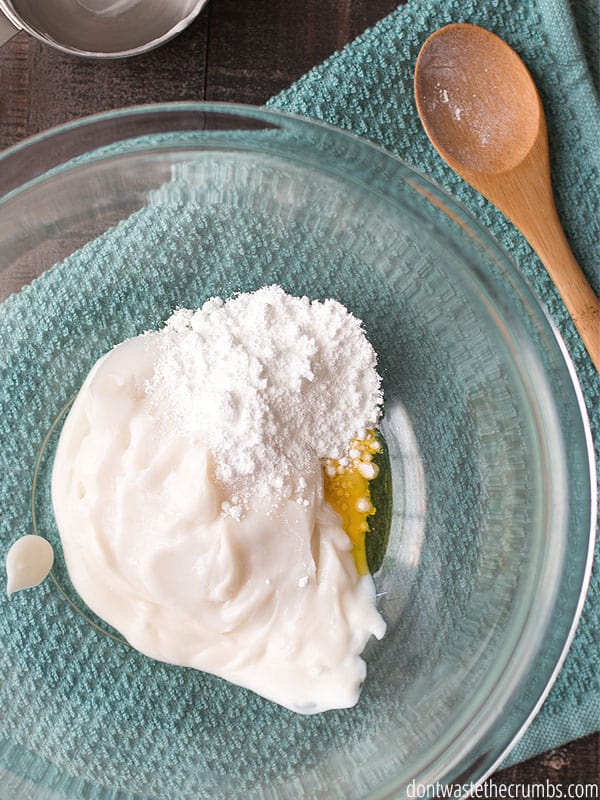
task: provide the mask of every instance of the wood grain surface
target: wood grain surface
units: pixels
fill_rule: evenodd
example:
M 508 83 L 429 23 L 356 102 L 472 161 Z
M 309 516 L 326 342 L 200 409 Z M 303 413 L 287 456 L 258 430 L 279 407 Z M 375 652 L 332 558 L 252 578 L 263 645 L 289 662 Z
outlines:
M 79 59 L 57 52 L 21 32 L 0 49 L 0 150 L 55 125 L 104 110 L 151 102 L 212 100 L 261 104 L 398 6 L 398 0 L 211 0 L 191 26 L 174 40 L 159 49 L 132 59 L 105 62 Z M 600 782 L 600 734 L 594 734 L 495 774 L 488 782 L 488 797 L 528 797 L 526 788 L 518 795 L 519 787 L 549 783 L 562 789 L 562 797 L 568 798 L 570 789 L 575 793 Z M 588 790 L 587 797 L 599 797 Z M 549 791 L 536 797 L 550 797 Z

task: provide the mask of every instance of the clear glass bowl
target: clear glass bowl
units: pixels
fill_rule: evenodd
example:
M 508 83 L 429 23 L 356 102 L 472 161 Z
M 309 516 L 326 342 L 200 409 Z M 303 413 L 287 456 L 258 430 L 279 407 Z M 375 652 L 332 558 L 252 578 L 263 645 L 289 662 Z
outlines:
M 11 797 L 185 798 L 377 798 L 402 796 L 417 784 L 477 781 L 491 770 L 526 725 L 555 677 L 576 623 L 590 570 L 595 485 L 589 433 L 582 398 L 564 347 L 517 268 L 483 228 L 427 178 L 355 136 L 281 113 L 224 105 L 181 105 L 141 108 L 94 117 L 37 137 L 0 156 L 0 428 L 3 436 L 1 550 L 32 527 L 56 544 L 54 574 L 40 588 L 2 599 L 0 700 L 4 730 L 0 766 Z M 358 707 L 305 718 L 209 675 L 152 661 L 133 651 L 88 611 L 73 591 L 65 571 L 49 504 L 48 479 L 61 414 L 96 358 L 125 337 L 158 327 L 176 305 L 197 307 L 207 298 L 272 283 L 313 298 L 336 297 L 361 318 L 378 353 L 385 393 L 384 433 L 392 463 L 392 523 L 388 550 L 375 579 L 388 634 L 367 648 L 368 675 Z

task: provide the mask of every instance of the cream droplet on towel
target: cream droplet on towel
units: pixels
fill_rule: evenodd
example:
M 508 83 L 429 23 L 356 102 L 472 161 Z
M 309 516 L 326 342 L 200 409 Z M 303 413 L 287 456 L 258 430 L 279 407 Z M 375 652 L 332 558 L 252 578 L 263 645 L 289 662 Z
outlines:
M 7 586 L 7 595 L 10 596 L 14 592 L 39 585 L 47 576 L 52 568 L 54 557 L 52 546 L 47 540 L 37 535 L 27 534 L 13 543 L 8 552 L 6 558 Z

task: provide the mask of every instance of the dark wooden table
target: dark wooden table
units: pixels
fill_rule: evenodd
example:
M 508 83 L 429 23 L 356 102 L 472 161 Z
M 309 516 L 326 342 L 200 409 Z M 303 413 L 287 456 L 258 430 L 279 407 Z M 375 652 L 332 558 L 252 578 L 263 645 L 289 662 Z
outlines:
M 104 110 L 150 102 L 212 100 L 261 104 L 398 6 L 397 0 L 222 0 L 212 0 L 189 29 L 164 47 L 137 58 L 114 62 L 87 61 L 63 55 L 20 33 L 0 50 L 0 150 L 52 126 Z M 514 797 L 515 784 L 549 783 L 562 785 L 566 798 L 569 786 L 600 782 L 600 734 L 595 734 L 495 774 L 489 782 L 510 787 L 511 795 L 492 795 Z

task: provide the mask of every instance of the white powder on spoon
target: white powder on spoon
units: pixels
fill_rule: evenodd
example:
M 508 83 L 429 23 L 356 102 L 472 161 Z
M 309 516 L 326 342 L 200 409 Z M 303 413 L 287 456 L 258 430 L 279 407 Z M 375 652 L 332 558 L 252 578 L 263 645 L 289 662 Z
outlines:
M 241 294 L 224 302 L 220 297 L 210 299 L 196 312 L 180 308 L 169 319 L 160 334 L 148 334 L 159 348 L 154 374 L 145 387 L 152 405 L 167 418 L 175 433 L 198 433 L 206 442 L 214 463 L 214 478 L 228 496 L 222 510 L 238 517 L 249 507 L 267 507 L 295 496 L 302 504 L 308 476 L 314 475 L 324 458 L 344 458 L 352 439 L 378 423 L 382 399 L 375 352 L 367 339 L 361 322 L 336 300 L 316 301 L 290 296 L 280 286 L 269 286 L 252 293 Z

